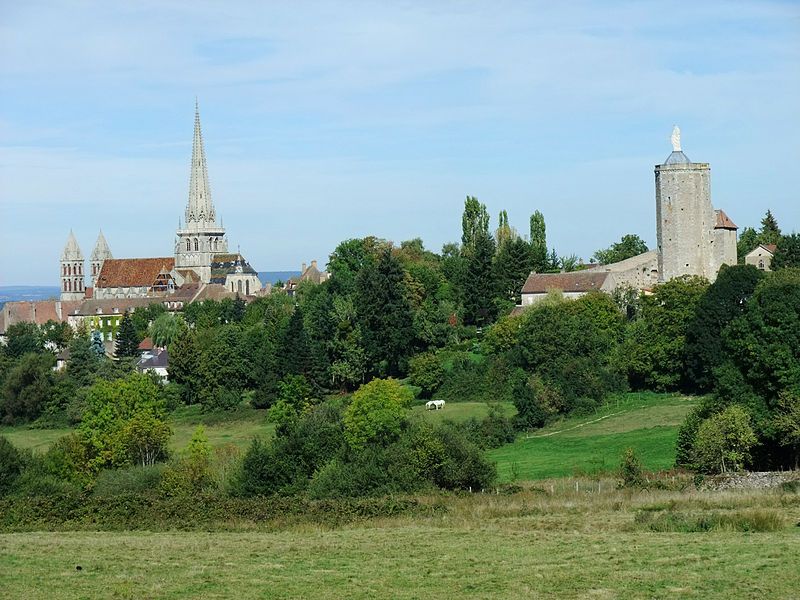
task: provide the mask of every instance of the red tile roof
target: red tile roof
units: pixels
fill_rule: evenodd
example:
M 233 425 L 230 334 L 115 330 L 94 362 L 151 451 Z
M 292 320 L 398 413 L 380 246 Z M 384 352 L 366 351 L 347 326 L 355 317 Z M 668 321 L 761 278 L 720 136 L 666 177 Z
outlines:
M 123 287 L 148 287 L 154 284 L 159 273 L 163 271 L 171 271 L 174 267 L 174 257 L 161 257 L 156 258 L 110 259 L 106 259 L 103 263 L 102 269 L 95 282 L 96 287 L 106 288 Z
M 760 246 L 770 253 L 774 255 L 774 254 L 777 249 L 777 245 L 775 244 L 761 244 Z
M 585 270 L 567 273 L 541 274 L 531 272 L 522 289 L 522 294 L 529 294 L 546 293 L 551 290 L 558 290 L 564 292 L 587 292 L 593 290 L 600 290 L 610 273 Z
M 715 229 L 728 229 L 737 230 L 738 228 L 735 224 L 727 215 L 723 210 L 720 209 L 715 211 L 716 213 L 716 218 Z

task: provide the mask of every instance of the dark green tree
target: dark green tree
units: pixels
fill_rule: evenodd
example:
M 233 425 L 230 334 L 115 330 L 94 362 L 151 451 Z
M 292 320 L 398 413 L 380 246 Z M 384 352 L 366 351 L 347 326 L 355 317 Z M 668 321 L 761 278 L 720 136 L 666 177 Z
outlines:
M 404 273 L 401 265 L 389 248 L 379 250 L 373 259 L 364 263 L 357 277 L 354 303 L 370 371 L 377 374 L 399 374 L 400 365 L 411 352 L 414 342 L 413 338 L 412 315 L 404 285 Z
M 782 236 L 777 245 L 777 249 L 771 262 L 772 271 L 786 268 L 800 268 L 800 234 L 792 233 L 794 234 Z
M 489 216 L 485 205 L 481 204 L 476 197 L 467 196 L 464 211 L 462 217 L 462 237 L 461 252 L 465 257 L 469 257 L 474 251 L 479 239 L 490 235 L 489 230 Z
M 117 337 L 115 345 L 115 355 L 119 358 L 134 357 L 139 355 L 138 346 L 141 341 L 137 333 L 133 322 L 129 313 L 126 310 L 121 321 L 117 333 Z
M 493 267 L 495 288 L 497 292 L 497 306 L 502 309 L 521 303 L 521 293 L 522 287 L 531 271 L 534 270 L 534 266 L 531 246 L 519 237 L 508 241 L 501 246 L 495 256 Z
M 745 256 L 759 245 L 759 236 L 757 231 L 751 227 L 745 227 L 739 235 L 739 238 L 737 244 L 737 256 L 739 264 L 744 264 Z
M 708 288 L 698 304 L 694 318 L 686 331 L 686 353 L 687 383 L 693 391 L 707 392 L 712 389 L 714 382 L 713 371 L 725 361 L 722 333 L 730 322 L 744 313 L 749 300 L 763 276 L 763 272 L 751 265 L 722 267 L 715 282 Z
M 25 322 L 20 322 L 9 325 L 6 330 L 6 344 L 5 351 L 7 355 L 13 358 L 18 358 L 29 353 L 39 353 L 44 351 L 44 341 L 40 329 L 35 323 Z
M 55 357 L 50 353 L 31 353 L 23 356 L 6 376 L 3 388 L 3 396 L 0 400 L 0 413 L 6 423 L 35 420 L 42 414 L 51 398 L 53 385 L 53 373 L 52 368 L 55 362 Z
M 78 335 L 69 343 L 69 358 L 67 364 L 67 374 L 79 386 L 87 386 L 92 384 L 98 369 L 100 358 L 92 348 L 92 341 L 86 336 Z
M 494 239 L 487 231 L 475 237 L 471 251 L 467 256 L 467 270 L 463 288 L 464 316 L 465 323 L 481 326 L 492 322 L 496 313 L 495 300 L 496 291 L 493 264 L 495 249 Z
M 530 242 L 531 248 L 533 269 L 537 272 L 544 272 L 548 270 L 549 261 L 548 256 L 545 219 L 542 213 L 537 210 L 530 216 Z
M 593 257 L 599 264 L 612 264 L 647 252 L 648 248 L 646 244 L 638 235 L 632 234 L 627 234 L 622 237 L 620 241 L 613 244 L 608 248 L 599 250 L 594 253 Z
M 761 244 L 778 244 L 782 238 L 781 230 L 774 216 L 769 209 L 765 215 L 761 222 L 761 227 L 759 232 L 758 241 Z
M 168 374 L 169 380 L 181 386 L 183 401 L 187 404 L 194 404 L 199 402 L 199 395 L 202 383 L 200 375 L 201 351 L 200 346 L 197 342 L 196 335 L 193 331 L 186 329 L 168 346 L 169 358 Z
M 50 319 L 41 328 L 42 337 L 44 342 L 53 347 L 60 350 L 68 347 L 70 341 L 73 337 L 73 328 L 66 322 L 57 321 Z

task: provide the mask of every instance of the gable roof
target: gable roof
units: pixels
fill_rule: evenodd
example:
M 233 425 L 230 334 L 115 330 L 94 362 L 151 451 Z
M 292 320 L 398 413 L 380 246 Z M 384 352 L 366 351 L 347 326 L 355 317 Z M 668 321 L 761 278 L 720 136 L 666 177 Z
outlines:
M 158 275 L 163 271 L 171 271 L 174 267 L 174 257 L 160 257 L 154 258 L 107 259 L 103 263 L 102 268 L 95 282 L 95 287 L 102 288 L 127 287 L 150 287 L 155 283 Z
M 586 292 L 594 290 L 601 290 L 610 274 L 609 272 L 598 272 L 594 270 L 586 270 L 566 273 L 541 274 L 532 272 L 528 277 L 522 289 L 522 294 L 544 294 L 551 290 L 556 290 L 564 292 Z
M 723 210 L 719 209 L 715 211 L 716 217 L 715 229 L 722 229 L 737 230 L 738 228 L 735 224 L 727 215 Z

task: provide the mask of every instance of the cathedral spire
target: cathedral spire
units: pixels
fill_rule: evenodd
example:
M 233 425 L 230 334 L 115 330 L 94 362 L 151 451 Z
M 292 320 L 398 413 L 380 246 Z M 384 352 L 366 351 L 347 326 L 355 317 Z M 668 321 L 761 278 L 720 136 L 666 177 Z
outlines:
M 196 99 L 196 106 L 190 179 L 189 194 L 185 217 L 186 228 L 201 227 L 216 224 L 216 215 L 211 196 L 201 129 L 199 111 L 199 105 Z
M 64 248 L 61 259 L 63 261 L 70 261 L 85 260 L 72 230 L 70 230 L 69 236 Z
M 96 242 L 95 246 L 91 255 L 91 261 L 102 261 L 108 258 L 113 258 L 113 257 L 108 244 L 103 234 L 102 230 L 100 230 Z

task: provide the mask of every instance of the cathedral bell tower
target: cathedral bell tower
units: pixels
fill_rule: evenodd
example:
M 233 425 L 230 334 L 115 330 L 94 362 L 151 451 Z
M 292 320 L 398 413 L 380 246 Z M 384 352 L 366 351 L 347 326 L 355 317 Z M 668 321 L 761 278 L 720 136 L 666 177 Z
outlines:
M 60 264 L 61 270 L 60 276 L 61 284 L 61 289 L 60 300 L 65 301 L 81 300 L 85 297 L 84 258 L 77 241 L 72 231 L 70 230 L 69 236 L 61 256 Z
M 93 288 L 103 266 L 104 261 L 107 259 L 114 259 L 107 242 L 101 230 L 99 233 L 95 246 L 90 258 L 91 280 Z
M 217 222 L 215 210 L 211 196 L 200 122 L 199 109 L 196 103 L 193 143 L 188 200 L 185 212 L 185 222 L 179 225 L 176 234 L 175 261 L 175 269 L 189 269 L 195 271 L 202 282 L 209 283 L 211 276 L 211 265 L 214 255 L 228 253 L 224 227 Z

